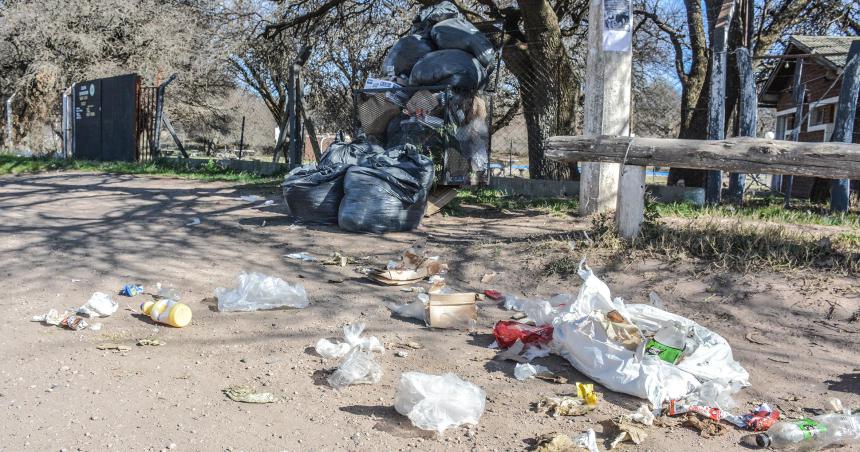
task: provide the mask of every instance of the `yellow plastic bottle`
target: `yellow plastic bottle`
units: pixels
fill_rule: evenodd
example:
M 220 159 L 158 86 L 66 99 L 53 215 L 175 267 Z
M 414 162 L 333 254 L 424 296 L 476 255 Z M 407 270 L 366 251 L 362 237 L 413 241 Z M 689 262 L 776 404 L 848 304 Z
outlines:
M 156 301 L 146 301 L 142 303 L 140 307 L 142 312 L 154 321 L 172 326 L 181 328 L 189 324 L 192 317 L 192 311 L 188 305 L 167 299 L 163 299 Z

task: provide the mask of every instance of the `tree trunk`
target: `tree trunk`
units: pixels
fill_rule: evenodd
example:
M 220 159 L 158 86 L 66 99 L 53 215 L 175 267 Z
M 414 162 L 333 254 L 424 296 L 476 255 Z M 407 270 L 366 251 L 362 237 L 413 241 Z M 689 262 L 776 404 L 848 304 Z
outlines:
M 576 164 L 559 164 L 546 159 L 544 144 L 550 136 L 574 133 L 576 125 L 576 110 L 580 90 L 572 66 L 564 48 L 557 16 L 547 0 L 518 0 L 527 42 L 522 42 L 511 39 L 503 49 L 503 58 L 508 69 L 516 76 L 520 86 L 520 93 L 528 138 L 530 177 L 534 179 L 578 179 Z

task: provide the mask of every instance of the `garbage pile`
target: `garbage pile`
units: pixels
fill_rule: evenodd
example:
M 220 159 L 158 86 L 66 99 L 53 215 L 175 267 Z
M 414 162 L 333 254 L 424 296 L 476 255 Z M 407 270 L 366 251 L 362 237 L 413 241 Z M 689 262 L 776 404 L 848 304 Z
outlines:
M 419 225 L 425 211 L 429 191 L 436 176 L 432 161 L 426 154 L 455 148 L 474 172 L 483 172 L 487 167 L 489 135 L 486 104 L 478 93 L 487 84 L 496 56 L 492 43 L 462 16 L 452 3 L 445 2 L 420 10 L 409 33 L 394 44 L 383 62 L 384 79 L 368 79 L 364 91 L 357 100 L 357 111 L 364 135 L 350 143 L 336 142 L 329 146 L 318 164 L 296 169 L 287 176 L 283 184 L 284 197 L 289 215 L 306 224 L 336 225 L 347 231 L 376 233 L 413 230 Z

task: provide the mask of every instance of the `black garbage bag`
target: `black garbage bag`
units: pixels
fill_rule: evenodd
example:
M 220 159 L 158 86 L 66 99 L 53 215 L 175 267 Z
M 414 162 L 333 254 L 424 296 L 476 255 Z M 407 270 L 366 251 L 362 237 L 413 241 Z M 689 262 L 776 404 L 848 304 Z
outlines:
M 391 48 L 383 61 L 382 68 L 384 74 L 391 77 L 400 76 L 408 77 L 415 63 L 425 55 L 435 50 L 431 41 L 419 35 L 408 35 L 398 40 Z
M 410 33 L 420 35 L 426 38 L 430 37 L 432 27 L 437 23 L 449 19 L 462 17 L 459 11 L 455 5 L 449 1 L 446 1 L 427 7 L 421 9 L 413 20 L 413 25 Z
M 410 77 L 410 85 L 416 86 L 448 85 L 458 88 L 472 90 L 483 87 L 487 78 L 485 70 L 478 61 L 470 54 L 464 51 L 455 49 L 446 49 L 429 53 L 419 60 L 413 68 Z
M 320 158 L 319 167 L 328 167 L 342 164 L 355 165 L 368 156 L 378 154 L 385 151 L 381 146 L 364 142 L 354 142 L 350 143 L 338 142 L 333 142 L 327 149 Z
M 489 39 L 470 23 L 464 19 L 460 18 L 452 18 L 440 22 L 433 26 L 431 33 L 432 41 L 441 49 L 458 49 L 468 52 L 476 58 L 484 67 L 488 67 L 493 64 L 495 57 L 495 52 L 492 44 Z
M 290 216 L 304 223 L 315 224 L 337 224 L 339 207 L 344 194 L 344 178 L 347 171 L 351 166 L 347 164 L 337 164 L 327 167 L 302 167 L 292 171 L 285 179 L 283 186 L 284 199 Z
M 364 166 L 353 166 L 348 170 L 344 179 L 344 196 L 341 202 L 338 217 L 338 224 L 342 229 L 355 232 L 373 232 L 377 233 L 412 230 L 418 227 L 426 209 L 427 197 L 433 181 L 434 171 L 431 159 L 418 153 L 415 147 L 407 145 L 393 148 L 380 155 L 367 159 Z

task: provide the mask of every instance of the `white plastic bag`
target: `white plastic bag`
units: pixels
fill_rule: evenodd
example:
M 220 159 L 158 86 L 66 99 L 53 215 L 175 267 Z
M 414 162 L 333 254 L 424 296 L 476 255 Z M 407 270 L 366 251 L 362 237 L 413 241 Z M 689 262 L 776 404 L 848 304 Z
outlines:
M 596 437 L 596 432 L 592 429 L 590 429 L 585 432 L 576 436 L 573 440 L 575 446 L 578 447 L 589 450 L 589 452 L 600 452 L 597 446 Z
M 77 310 L 77 314 L 85 315 L 89 317 L 106 317 L 115 313 L 118 308 L 118 303 L 112 300 L 109 295 L 101 292 L 95 292 L 87 302 Z
M 397 412 L 408 417 L 415 427 L 426 430 L 434 430 L 440 433 L 446 429 L 464 424 L 477 424 L 485 409 L 486 394 L 480 387 L 461 379 L 455 374 L 434 375 L 415 372 L 405 372 L 401 376 L 395 395 L 395 408 Z
M 316 342 L 315 351 L 324 358 L 329 359 L 340 358 L 344 356 L 353 348 L 358 347 L 365 351 L 384 353 L 385 349 L 376 336 L 361 337 L 361 334 L 365 328 L 365 323 L 358 323 L 354 324 L 348 324 L 343 327 L 343 333 L 346 343 L 334 342 L 324 338 Z
M 554 327 L 553 349 L 567 359 L 575 368 L 611 390 L 647 399 L 655 406 L 660 406 L 664 400 L 682 399 L 700 386 L 701 382 L 722 378 L 736 382 L 742 386 L 748 386 L 748 374 L 732 357 L 731 347 L 722 337 L 690 320 L 644 304 L 625 305 L 621 299 L 612 300 L 608 287 L 583 264 L 578 272 L 584 282 L 574 303 L 564 307 L 552 323 Z M 644 342 L 634 352 L 610 339 L 597 314 L 605 314 L 613 310 L 644 332 L 652 333 L 673 322 L 678 322 L 692 332 L 691 345 L 680 362 L 674 365 L 644 353 Z
M 379 382 L 383 373 L 381 366 L 375 361 L 372 352 L 363 350 L 359 347 L 353 347 L 346 356 L 346 357 L 333 374 L 328 377 L 328 381 L 331 386 L 336 389 L 341 389 L 347 386 L 357 384 L 373 384 Z
M 387 308 L 397 315 L 402 317 L 419 319 L 426 322 L 426 302 L 419 298 L 419 300 L 411 303 L 403 304 L 398 304 L 390 302 L 384 303 Z M 429 296 L 425 298 L 429 301 Z
M 252 311 L 279 308 L 283 307 L 304 308 L 308 306 L 309 302 L 305 289 L 300 285 L 291 285 L 279 278 L 268 276 L 258 273 L 250 273 L 242 272 L 237 277 L 237 285 L 236 289 L 216 288 L 215 295 L 218 299 L 218 305 L 219 311 Z
M 526 363 L 517 363 L 514 370 L 514 375 L 517 380 L 524 381 L 528 379 L 533 378 L 539 374 L 552 375 L 548 368 L 542 365 Z

